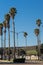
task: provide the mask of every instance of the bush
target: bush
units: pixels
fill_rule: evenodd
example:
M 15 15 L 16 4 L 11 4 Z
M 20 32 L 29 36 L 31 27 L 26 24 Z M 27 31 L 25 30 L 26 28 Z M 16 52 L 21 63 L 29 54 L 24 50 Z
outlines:
M 43 54 L 43 49 L 40 49 L 41 54 Z
M 27 53 L 25 54 L 30 55 L 37 55 L 37 51 L 35 50 L 30 50 L 25 52 Z
M 16 60 L 16 58 L 12 61 L 15 63 L 24 63 L 25 62 L 25 58 L 17 58 Z

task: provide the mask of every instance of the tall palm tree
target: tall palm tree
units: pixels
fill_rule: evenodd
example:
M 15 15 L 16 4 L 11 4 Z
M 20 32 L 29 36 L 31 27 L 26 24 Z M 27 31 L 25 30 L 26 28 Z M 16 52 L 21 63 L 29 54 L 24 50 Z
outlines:
M 41 23 L 42 25 L 41 19 L 37 19 L 36 22 L 37 25 L 39 29 L 40 30 Z M 41 41 L 40 38 L 40 32 L 39 35 L 39 43 L 38 47 L 39 45 L 39 50 L 40 50 Z M 39 51 L 39 52 L 40 52 L 41 51 Z
M 4 19 L 3 23 L 4 31 L 4 59 L 7 59 L 5 58 L 6 46 L 6 21 Z
M 1 49 L 3 50 L 3 38 L 2 40 L 3 36 L 2 38 L 3 33 L 2 29 L 3 31 L 3 25 L 4 24 L 0 23 L 0 29 L 1 41 Z M 1 54 L 1 59 L 3 59 L 3 56 L 2 55 L 4 54 Z M 3 53 L 3 51 L 1 52 Z
M 39 29 L 36 28 L 34 31 L 35 31 L 35 35 L 38 36 L 39 34 Z
M 2 35 L 3 31 L 2 33 L 3 25 L 4 24 L 0 23 L 0 29 L 1 41 L 2 42 Z M 1 42 L 1 47 L 3 47 L 3 42 L 2 44 Z
M 5 16 L 6 24 L 7 29 L 8 27 L 8 39 L 9 49 L 8 53 L 9 51 L 9 59 L 7 60 L 10 60 L 10 16 L 11 15 L 7 14 Z
M 36 23 L 40 31 L 40 27 L 42 23 L 40 19 L 38 19 L 37 18 Z M 39 43 L 40 41 L 40 33 L 39 35 Z
M 39 29 L 36 28 L 34 31 L 36 36 L 37 36 L 37 40 L 38 48 L 38 61 L 39 59 L 40 52 L 39 45 L 39 31 L 40 33 Z
M 13 55 L 14 53 L 14 59 L 15 57 L 15 24 L 14 20 L 16 13 L 17 13 L 16 8 L 11 8 L 9 14 L 10 12 L 10 16 L 11 16 L 13 21 L 12 21 L 13 33 L 14 45 L 13 53 L 14 51 Z
M 26 47 L 27 45 L 27 34 L 28 36 L 27 32 L 24 32 L 25 41 Z
M 36 23 L 39 28 L 41 24 L 41 20 L 39 18 L 37 21 L 36 19 Z

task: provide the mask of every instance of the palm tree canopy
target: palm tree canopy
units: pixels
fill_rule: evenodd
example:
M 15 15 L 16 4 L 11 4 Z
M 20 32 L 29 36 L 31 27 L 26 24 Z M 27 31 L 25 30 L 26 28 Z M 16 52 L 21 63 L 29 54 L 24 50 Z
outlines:
M 39 27 L 41 24 L 41 20 L 39 18 L 37 21 L 36 19 L 36 23 Z
M 5 15 L 6 27 L 7 27 L 9 28 L 10 24 L 9 26 L 10 16 L 11 15 L 7 14 Z
M 3 25 L 6 29 L 6 21 L 4 19 L 3 24 Z
M 3 25 L 4 24 L 0 23 L 0 27 L 3 27 Z
M 24 37 L 26 37 L 28 35 L 27 32 L 24 32 Z
M 16 8 L 11 8 L 10 11 L 11 12 L 9 12 L 13 19 L 14 19 L 14 15 L 15 16 L 17 12 Z
M 5 19 L 8 23 L 10 19 L 10 15 L 8 14 L 5 15 Z
M 0 23 L 0 28 L 3 29 L 3 25 L 4 24 Z
M 34 30 L 37 37 L 39 34 L 39 29 L 36 29 Z

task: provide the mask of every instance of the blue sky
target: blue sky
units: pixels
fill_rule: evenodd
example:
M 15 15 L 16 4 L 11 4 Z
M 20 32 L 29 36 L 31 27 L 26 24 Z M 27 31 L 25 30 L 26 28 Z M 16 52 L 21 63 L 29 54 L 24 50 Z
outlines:
M 38 18 L 41 19 L 41 20 L 43 24 L 43 0 L 0 0 L 0 22 L 3 22 L 4 21 L 4 17 L 6 13 L 8 13 L 11 7 L 16 7 L 17 11 L 17 13 L 15 17 L 15 21 L 14 19 L 15 23 L 15 26 L 16 32 L 26 31 L 28 33 L 27 40 L 27 46 L 36 45 L 37 43 L 37 39 L 34 33 L 34 29 L 37 27 L 36 22 L 36 21 Z M 19 45 L 17 46 L 25 46 L 25 40 L 23 36 L 23 33 L 21 33 L 19 34 L 19 38 L 18 42 L 19 40 Z M 43 28 L 41 24 L 40 30 L 41 28 L 40 32 L 41 30 L 40 35 L 41 38 L 39 39 L 41 39 L 41 43 L 43 43 Z M 11 42 L 11 46 L 13 46 L 13 42 L 12 33 L 10 38 L 11 40 L 10 44 Z M 12 27 L 11 23 L 12 25 L 12 19 L 10 22 L 10 26 Z M 16 43 L 16 47 L 17 45 L 17 35 L 16 38 L 16 42 L 15 40 Z M 7 43 L 6 47 L 8 44 L 8 40 L 5 41 L 7 41 L 6 45 Z M 8 30 L 7 33 L 8 34 Z M 8 36 L 9 35 L 7 35 L 7 36 Z M 1 40 L 0 39 L 0 41 L 1 41 Z M 12 29 L 12 28 L 11 28 L 11 29 Z

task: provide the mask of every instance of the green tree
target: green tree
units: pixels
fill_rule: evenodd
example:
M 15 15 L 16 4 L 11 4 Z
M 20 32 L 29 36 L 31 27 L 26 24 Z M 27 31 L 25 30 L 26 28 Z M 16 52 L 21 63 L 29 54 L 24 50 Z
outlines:
M 26 54 L 26 52 L 22 49 L 19 50 L 19 55 L 23 56 L 21 57 L 23 58 Z

